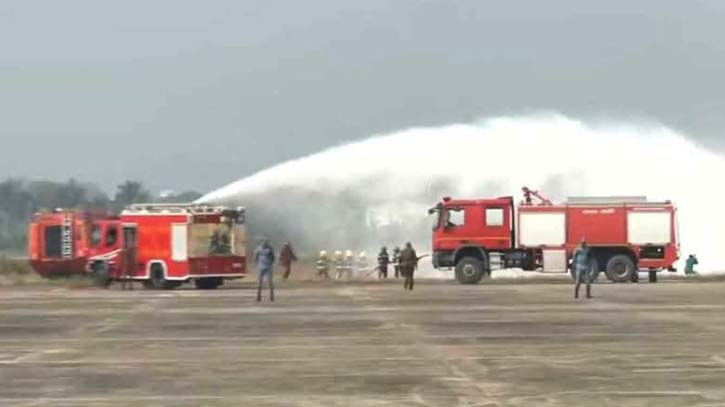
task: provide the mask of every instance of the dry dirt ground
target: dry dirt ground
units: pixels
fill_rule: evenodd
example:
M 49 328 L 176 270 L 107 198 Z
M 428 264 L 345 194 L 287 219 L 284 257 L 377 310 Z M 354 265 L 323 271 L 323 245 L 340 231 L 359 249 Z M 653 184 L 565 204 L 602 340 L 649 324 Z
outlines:
M 397 282 L 324 283 L 299 281 L 278 284 L 278 302 L 257 304 L 250 283 L 236 283 L 217 291 L 197 291 L 189 288 L 172 291 L 73 289 L 65 287 L 0 288 L 0 406 L 434 406 L 650 406 L 725 406 L 725 282 L 689 283 L 668 281 L 657 284 L 597 284 L 593 301 L 573 300 L 571 284 L 502 284 L 462 286 L 446 282 L 419 282 L 414 292 L 404 292 Z

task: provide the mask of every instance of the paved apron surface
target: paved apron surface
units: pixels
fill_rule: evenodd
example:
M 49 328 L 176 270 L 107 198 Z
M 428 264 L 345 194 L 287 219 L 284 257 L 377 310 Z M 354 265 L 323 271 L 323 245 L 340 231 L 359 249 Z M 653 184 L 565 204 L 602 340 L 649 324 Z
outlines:
M 254 303 L 255 292 L 245 283 L 217 291 L 144 291 L 44 289 L 0 289 L 0 406 L 319 406 L 552 406 L 613 405 L 704 406 L 725 405 L 725 283 L 598 284 L 594 288 L 595 300 L 572 300 L 572 285 L 561 284 L 463 285 L 419 282 L 412 293 L 404 292 L 398 283 L 317 284 L 303 283 L 280 284 L 277 303 Z

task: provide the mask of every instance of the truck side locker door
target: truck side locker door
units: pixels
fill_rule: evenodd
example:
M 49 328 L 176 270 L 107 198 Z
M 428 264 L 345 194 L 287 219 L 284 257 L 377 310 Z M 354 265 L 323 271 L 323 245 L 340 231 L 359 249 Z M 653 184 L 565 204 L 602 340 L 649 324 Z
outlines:
M 489 249 L 510 249 L 512 244 L 511 229 L 511 210 L 504 205 L 500 204 L 489 204 L 482 207 L 483 214 L 482 220 L 483 239 L 482 244 Z
M 136 274 L 137 260 L 137 230 L 135 226 L 123 226 L 123 239 L 122 262 L 122 268 L 121 272 L 122 276 L 133 276 Z

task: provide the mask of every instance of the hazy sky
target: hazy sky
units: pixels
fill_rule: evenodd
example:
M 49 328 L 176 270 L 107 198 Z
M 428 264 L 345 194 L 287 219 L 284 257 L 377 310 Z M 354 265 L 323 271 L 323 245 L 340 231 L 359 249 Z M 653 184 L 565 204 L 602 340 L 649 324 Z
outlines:
M 408 1 L 404 0 L 242 1 L 66 0 L 62 1 L 2 0 L 0 4 L 0 175 L 65 179 L 70 176 L 112 186 L 125 179 L 139 179 L 154 187 L 207 191 L 272 164 L 375 133 L 412 126 L 463 122 L 494 114 L 552 110 L 578 117 L 650 118 L 682 130 L 713 149 L 725 149 L 722 130 L 725 125 L 725 2 L 720 0 L 582 1 Z

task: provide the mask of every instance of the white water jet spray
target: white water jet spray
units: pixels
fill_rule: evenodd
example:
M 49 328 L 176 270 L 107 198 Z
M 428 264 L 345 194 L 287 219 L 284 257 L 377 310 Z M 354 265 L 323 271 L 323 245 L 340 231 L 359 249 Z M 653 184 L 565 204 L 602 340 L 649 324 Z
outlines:
M 308 249 L 357 247 L 372 250 L 382 244 L 394 245 L 411 239 L 423 253 L 430 250 L 430 231 L 426 211 L 443 196 L 484 198 L 513 194 L 518 200 L 521 187 L 525 185 L 540 190 L 557 201 L 573 195 L 645 195 L 654 200 L 672 200 L 678 205 L 682 255 L 697 253 L 702 271 L 725 271 L 725 252 L 721 248 L 725 231 L 724 191 L 709 181 L 725 173 L 725 159 L 694 144 L 678 132 L 657 124 L 589 124 L 558 115 L 488 118 L 475 124 L 460 124 L 430 128 L 413 128 L 329 149 L 309 156 L 279 164 L 208 194 L 198 201 L 248 206 L 252 230 L 280 239 L 292 238 Z

